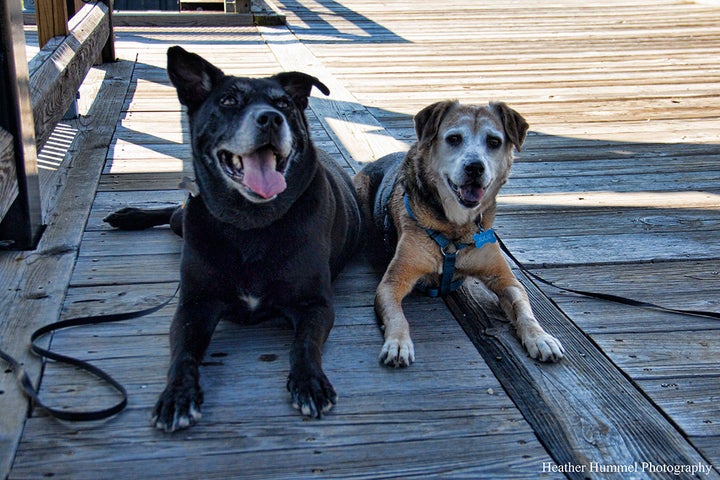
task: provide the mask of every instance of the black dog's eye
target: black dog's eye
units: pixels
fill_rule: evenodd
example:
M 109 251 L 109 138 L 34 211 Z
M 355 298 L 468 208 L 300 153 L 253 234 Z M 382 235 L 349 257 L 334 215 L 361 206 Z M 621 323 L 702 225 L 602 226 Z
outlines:
M 222 106 L 229 107 L 236 106 L 238 102 L 236 97 L 232 94 L 226 94 L 220 99 L 220 103 Z
M 500 138 L 493 136 L 488 136 L 486 141 L 489 148 L 493 149 L 497 149 L 498 148 L 502 145 L 502 141 Z
M 279 98 L 275 100 L 275 105 L 280 109 L 286 109 L 290 108 L 291 104 L 290 100 L 286 98 Z
M 463 139 L 462 135 L 458 134 L 451 134 L 446 137 L 446 143 L 453 147 L 459 146 L 463 141 Z

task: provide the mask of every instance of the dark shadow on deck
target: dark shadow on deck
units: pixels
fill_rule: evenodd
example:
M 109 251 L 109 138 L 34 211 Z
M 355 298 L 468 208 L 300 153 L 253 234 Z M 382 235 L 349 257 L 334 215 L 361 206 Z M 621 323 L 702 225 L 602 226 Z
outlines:
M 337 43 L 408 43 L 408 41 L 390 30 L 359 13 L 354 11 L 334 0 L 322 0 L 318 2 L 325 11 L 310 9 L 297 0 L 279 0 L 282 9 L 295 12 L 307 26 L 293 25 L 293 33 L 301 35 L 307 34 L 311 37 L 302 39 L 303 43 L 309 44 L 316 43 L 329 44 L 333 40 Z M 363 33 L 349 33 L 338 30 L 330 21 L 325 19 L 329 16 L 335 18 L 341 18 L 349 23 L 355 28 L 359 29 Z M 313 36 L 322 37 L 314 40 Z

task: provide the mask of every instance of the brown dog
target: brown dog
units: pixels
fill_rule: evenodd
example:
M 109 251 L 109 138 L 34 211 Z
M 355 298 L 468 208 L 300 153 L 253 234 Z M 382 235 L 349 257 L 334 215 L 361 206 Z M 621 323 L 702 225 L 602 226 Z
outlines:
M 494 218 L 498 191 L 507 180 L 513 160 L 513 147 L 519 151 L 525 139 L 528 125 L 521 115 L 503 103 L 492 103 L 487 106 L 468 106 L 450 100 L 428 106 L 415 116 L 415 127 L 418 140 L 406 154 L 392 154 L 368 165 L 355 176 L 354 182 L 369 230 L 368 241 L 372 258 L 390 263 L 376 291 L 375 309 L 384 327 L 384 342 L 379 359 L 387 365 L 407 366 L 414 361 L 414 348 L 401 302 L 417 284 L 436 296 L 443 296 L 458 287 L 465 277 L 474 277 L 482 281 L 498 296 L 501 306 L 515 327 L 520 339 L 531 357 L 546 361 L 557 361 L 563 357 L 563 348 L 558 340 L 545 332 L 533 315 L 526 291 L 512 273 L 491 230 Z

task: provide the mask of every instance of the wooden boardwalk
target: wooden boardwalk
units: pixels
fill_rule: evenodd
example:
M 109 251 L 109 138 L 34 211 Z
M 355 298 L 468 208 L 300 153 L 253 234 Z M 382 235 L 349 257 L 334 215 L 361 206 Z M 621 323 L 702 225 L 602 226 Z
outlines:
M 278 0 L 287 15 L 288 27 L 124 28 L 116 30 L 119 63 L 96 69 L 82 92 L 78 138 L 72 148 L 73 166 L 62 180 L 60 209 L 48 217 L 48 232 L 37 254 L 0 253 L 0 276 L 13 282 L 0 299 L 9 306 L 0 327 L 0 342 L 21 351 L 32 328 L 62 317 L 130 310 L 155 304 L 173 293 L 178 276 L 180 240 L 164 227 L 142 232 L 113 232 L 100 221 L 110 211 L 129 204 L 165 205 L 183 198 L 176 185 L 190 170 L 186 122 L 164 72 L 166 47 L 177 44 L 204 56 L 232 75 L 262 76 L 295 68 L 319 76 L 333 91 L 329 99 L 313 98 L 308 114 L 316 142 L 350 168 L 413 141 L 412 115 L 426 104 L 450 97 L 467 102 L 506 101 L 528 119 L 532 130 L 499 201 L 496 230 L 520 260 L 547 279 L 569 287 L 614 293 L 675 307 L 720 312 L 720 6 L 668 1 L 559 1 L 536 7 L 497 1 L 449 0 L 438 11 L 409 0 Z M 149 427 L 149 411 L 164 384 L 168 358 L 167 332 L 174 305 L 142 319 L 57 333 L 51 348 L 87 359 L 113 373 L 130 391 L 129 409 L 104 423 L 70 424 L 53 420 L 38 408 L 28 417 L 11 373 L 0 377 L 0 475 L 12 478 L 563 478 L 720 478 L 720 322 L 622 306 L 538 287 L 517 272 L 528 287 L 538 316 L 569 350 L 560 365 L 542 365 L 527 358 L 487 295 L 475 283 L 443 302 L 414 295 L 406 301 L 418 361 L 406 370 L 389 370 L 376 362 L 382 339 L 371 308 L 378 275 L 359 257 L 335 282 L 337 321 L 324 350 L 324 367 L 340 396 L 338 405 L 323 421 L 305 421 L 291 408 L 285 387 L 290 333 L 281 323 L 244 327 L 223 323 L 214 337 L 201 375 L 206 397 L 200 424 L 170 436 Z M 112 393 L 71 369 L 51 364 L 42 370 L 42 394 L 55 405 L 74 407 L 107 406 L 115 400 Z M 672 465 L 714 467 L 708 475 L 658 471 Z M 657 469 L 618 474 L 636 464 L 653 463 Z M 28 369 L 40 378 L 41 366 L 27 355 Z

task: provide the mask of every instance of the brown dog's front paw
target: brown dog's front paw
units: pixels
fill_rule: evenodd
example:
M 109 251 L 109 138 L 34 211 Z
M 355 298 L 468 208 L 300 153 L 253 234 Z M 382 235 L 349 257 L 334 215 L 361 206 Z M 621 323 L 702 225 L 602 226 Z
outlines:
M 379 360 L 387 366 L 400 367 L 408 367 L 415 359 L 413 341 L 408 337 L 399 339 L 393 338 L 386 339 L 380 353 Z
M 564 349 L 560 341 L 551 335 L 543 332 L 543 333 L 535 335 L 530 338 L 523 340 L 523 344 L 531 358 L 546 362 L 559 362 L 564 356 Z
M 288 377 L 287 388 L 291 395 L 292 402 L 292 406 L 297 409 L 305 416 L 317 418 L 321 418 L 322 414 L 328 412 L 337 402 L 337 395 L 333 387 L 325 375 L 321 372 L 318 374 L 300 374 L 291 372 Z
M 168 386 L 160 396 L 153 410 L 152 424 L 157 428 L 163 430 L 168 433 L 187 428 L 197 423 L 201 417 L 200 407 L 203 401 L 203 395 L 199 387 L 193 387 L 181 388 Z

